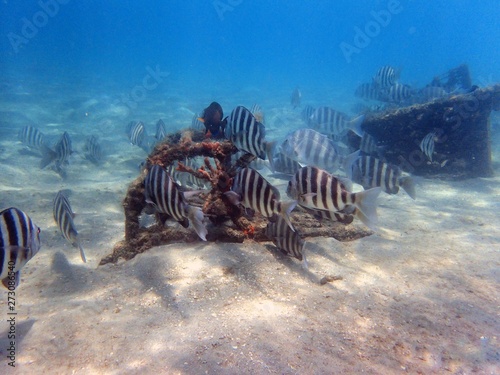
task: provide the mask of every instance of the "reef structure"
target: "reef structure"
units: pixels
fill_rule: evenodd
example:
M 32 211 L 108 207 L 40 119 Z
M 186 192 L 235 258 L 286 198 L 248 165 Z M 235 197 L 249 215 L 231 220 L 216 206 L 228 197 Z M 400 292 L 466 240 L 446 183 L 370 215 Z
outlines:
M 435 178 L 454 179 L 492 176 L 491 154 L 490 117 L 491 111 L 500 111 L 500 85 L 478 88 L 468 93 L 437 99 L 429 102 L 367 115 L 361 128 L 376 139 L 382 140 L 378 145 L 383 147 L 385 160 L 412 174 Z M 432 161 L 423 153 L 419 146 L 423 138 L 432 131 L 435 135 L 435 145 Z M 360 139 L 350 133 L 349 144 L 353 149 L 359 149 Z
M 240 168 L 246 167 L 255 157 L 250 154 L 244 154 L 235 162 L 231 162 L 231 156 L 238 152 L 237 148 L 227 140 L 221 141 L 206 139 L 203 131 L 188 129 L 167 136 L 153 151 L 148 157 L 140 175 L 130 184 L 123 202 L 125 217 L 125 239 L 114 246 L 113 252 L 101 260 L 100 265 L 117 262 L 119 258 L 128 260 L 152 247 L 177 242 L 194 242 L 200 240 L 192 228 L 184 228 L 179 225 L 167 226 L 163 224 L 167 217 L 163 214 L 156 213 L 156 224 L 145 228 L 140 225 L 140 216 L 146 206 L 144 191 L 144 180 L 151 166 L 155 164 L 166 167 L 178 161 L 177 170 L 189 173 L 210 183 L 211 189 L 189 198 L 189 203 L 200 206 L 209 222 L 207 226 L 207 241 L 233 242 L 241 243 L 246 239 L 257 241 L 271 241 L 265 234 L 268 219 L 256 213 L 250 218 L 244 208 L 233 205 L 224 194 L 230 187 L 231 180 Z M 311 215 L 301 211 L 294 212 L 291 216 L 292 223 L 300 230 L 302 237 L 313 237 L 324 236 L 333 237 L 341 241 L 348 241 L 371 235 L 372 231 L 361 226 L 347 225 L 337 222 L 319 221 Z M 204 157 L 204 166 L 194 169 L 183 163 L 186 158 Z

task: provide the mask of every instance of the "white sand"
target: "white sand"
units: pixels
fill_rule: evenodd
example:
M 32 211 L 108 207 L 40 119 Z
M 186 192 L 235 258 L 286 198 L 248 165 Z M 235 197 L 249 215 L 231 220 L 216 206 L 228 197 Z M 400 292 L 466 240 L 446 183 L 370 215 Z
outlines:
M 0 374 L 125 374 L 148 373 L 189 374 L 325 374 L 330 373 L 411 374 L 500 374 L 499 268 L 500 264 L 500 177 L 454 182 L 422 179 L 417 189 L 418 199 L 413 202 L 403 191 L 394 197 L 384 194 L 379 198 L 380 233 L 345 244 L 329 238 L 307 238 L 308 271 L 303 270 L 298 261 L 279 255 L 271 244 L 248 241 L 243 244 L 212 243 L 172 244 L 152 249 L 130 261 L 98 267 L 99 262 L 123 236 L 123 216 L 121 202 L 129 182 L 137 176 L 137 166 L 146 153 L 128 144 L 123 132 L 126 122 L 118 108 L 108 106 L 95 118 L 69 129 L 75 149 L 80 149 L 87 134 L 98 134 L 109 155 L 100 169 L 82 159 L 81 154 L 72 155 L 66 181 L 50 170 L 38 170 L 38 156 L 24 154 L 14 132 L 11 138 L 0 137 L 0 207 L 16 206 L 27 212 L 42 229 L 42 250 L 23 268 L 21 284 L 16 291 L 16 369 L 7 366 L 7 294 L 4 290 L 0 302 Z M 83 265 L 77 251 L 61 237 L 52 217 L 52 200 L 58 189 L 71 189 L 70 202 L 78 216 L 74 219 L 89 261 Z M 35 121 L 44 132 L 56 137 L 65 129 L 64 118 L 50 121 L 45 106 L 27 106 L 15 109 L 29 117 L 40 112 Z M 327 274 L 343 278 L 321 286 L 318 281 Z M 152 133 L 155 116 L 145 118 Z

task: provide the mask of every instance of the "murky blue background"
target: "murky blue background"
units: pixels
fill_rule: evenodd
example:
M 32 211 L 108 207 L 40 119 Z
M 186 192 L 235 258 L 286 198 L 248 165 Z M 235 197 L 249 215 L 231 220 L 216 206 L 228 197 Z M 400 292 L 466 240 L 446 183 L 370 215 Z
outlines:
M 299 85 L 304 90 L 326 86 L 351 93 L 359 83 L 370 78 L 379 66 L 389 64 L 402 68 L 401 80 L 414 86 L 423 86 L 435 76 L 462 63 L 469 63 L 474 83 L 483 84 L 499 81 L 500 49 L 496 48 L 500 39 L 498 1 L 355 1 L 251 1 L 247 0 L 193 1 L 64 1 L 60 3 L 55 1 L 4 1 L 0 6 L 2 21 L 0 25 L 0 69 L 4 78 L 14 80 L 27 76 L 35 76 L 47 81 L 70 79 L 85 85 L 85 79 L 93 77 L 104 83 L 109 81 L 129 87 L 142 79 L 147 66 L 158 66 L 172 75 L 172 79 L 198 87 L 192 96 L 208 91 L 216 92 L 218 87 L 251 85 L 271 93 Z M 355 47 L 356 27 L 372 32 L 365 46 L 347 58 L 341 47 L 342 42 Z M 375 26 L 374 13 L 391 14 L 386 25 Z M 39 26 L 34 29 L 26 28 L 26 21 Z M 44 11 L 41 3 L 50 4 L 49 11 Z

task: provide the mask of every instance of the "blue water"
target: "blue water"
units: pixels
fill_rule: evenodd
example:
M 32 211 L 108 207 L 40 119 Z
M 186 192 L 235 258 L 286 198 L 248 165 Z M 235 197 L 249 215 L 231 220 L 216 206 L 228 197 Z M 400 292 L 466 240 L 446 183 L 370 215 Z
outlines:
M 171 131 L 191 125 L 191 118 L 214 100 L 221 103 L 226 115 L 237 105 L 261 104 L 266 118 L 266 137 L 277 140 L 295 127 L 304 127 L 299 113 L 306 104 L 333 107 L 353 115 L 354 91 L 361 83 L 369 82 L 379 67 L 389 64 L 401 70 L 400 81 L 418 89 L 459 64 L 468 64 L 474 85 L 485 86 L 500 82 L 499 0 L 423 0 L 379 1 L 357 0 L 276 1 L 252 0 L 159 1 L 101 0 L 3 0 L 0 6 L 0 210 L 14 205 L 26 212 L 41 229 L 42 250 L 25 266 L 17 295 L 17 364 L 21 374 L 44 373 L 147 373 L 226 374 L 243 373 L 414 373 L 498 373 L 499 354 L 498 335 L 498 177 L 460 181 L 419 180 L 416 202 L 401 190 L 398 196 L 383 194 L 378 210 L 384 234 L 344 243 L 330 238 L 307 238 L 310 274 L 300 270 L 294 259 L 281 258 L 272 245 L 248 241 L 244 243 L 198 242 L 152 249 L 127 262 L 101 267 L 97 265 L 124 236 L 123 199 L 147 153 L 129 142 L 124 131 L 129 120 L 144 121 L 150 136 L 161 117 Z M 17 131 L 27 124 L 37 126 L 52 144 L 67 130 L 76 152 L 71 155 L 65 179 L 50 168 L 40 169 L 40 154 L 26 150 L 17 139 Z M 53 198 L 60 189 L 69 190 L 76 226 L 89 262 L 82 264 L 78 251 L 63 238 L 53 219 Z M 6 367 L 8 321 L 6 292 L 0 291 L 0 375 Z M 82 149 L 88 136 L 98 135 L 106 156 L 98 167 L 84 158 Z M 500 114 L 491 115 L 493 160 L 498 161 L 500 146 Z M 302 90 L 302 106 L 293 110 L 289 96 L 297 85 Z M 319 280 L 326 275 L 340 275 L 336 282 L 320 285 Z M 285 198 L 286 181 L 271 179 Z
M 500 35 L 498 20 L 498 2 L 464 0 L 451 3 L 447 1 L 317 1 L 313 3 L 300 1 L 150 1 L 146 3 L 131 1 L 65 1 L 61 4 L 53 0 L 49 11 L 44 11 L 37 1 L 5 1 L 0 5 L 2 20 L 0 27 L 0 69 L 4 80 L 14 82 L 29 77 L 49 82 L 68 80 L 83 87 L 91 84 L 95 89 L 110 82 L 125 90 L 137 84 L 146 75 L 146 66 L 159 66 L 162 71 L 169 72 L 171 81 L 185 83 L 193 97 L 203 95 L 222 97 L 228 88 L 257 87 L 263 94 L 288 96 L 290 91 L 298 84 L 308 97 L 323 96 L 335 90 L 347 96 L 353 92 L 356 86 L 372 77 L 378 67 L 388 64 L 402 68 L 401 81 L 416 86 L 423 86 L 435 76 L 462 63 L 469 65 L 475 83 L 499 81 L 500 50 L 496 48 Z M 347 59 L 340 46 L 343 42 L 355 46 L 356 27 L 364 30 L 371 25 L 371 36 L 365 45 Z M 375 26 L 373 12 L 388 14 L 386 25 Z M 27 22 L 40 26 L 26 29 Z M 155 92 L 148 96 L 154 100 Z

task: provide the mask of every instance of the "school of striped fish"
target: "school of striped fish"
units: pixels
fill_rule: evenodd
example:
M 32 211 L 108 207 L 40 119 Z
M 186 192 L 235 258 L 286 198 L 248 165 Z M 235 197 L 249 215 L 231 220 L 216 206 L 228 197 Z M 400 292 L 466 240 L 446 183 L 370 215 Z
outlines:
M 267 138 L 264 111 L 257 103 L 250 107 L 236 106 L 225 118 L 221 106 L 215 101 L 199 115 L 194 113 L 190 126 L 192 130 L 204 131 L 208 141 L 229 140 L 240 151 L 231 157 L 232 163 L 248 153 L 255 160 L 237 171 L 224 194 L 230 204 L 241 206 L 246 214 L 259 214 L 268 220 L 266 235 L 282 253 L 299 260 L 307 267 L 305 249 L 307 244 L 300 234 L 300 228 L 293 224 L 292 212 L 307 213 L 319 221 L 337 222 L 347 225 L 358 219 L 373 230 L 377 228 L 377 199 L 381 192 L 397 195 L 401 187 L 412 199 L 416 199 L 415 185 L 412 176 L 384 159 L 385 147 L 382 141 L 363 130 L 364 115 L 350 116 L 327 105 L 316 107 L 302 104 L 302 93 L 297 86 L 290 95 L 291 108 L 303 125 L 280 138 Z M 203 169 L 207 161 L 202 158 L 190 158 L 177 161 L 167 167 L 152 165 L 146 175 L 144 181 L 146 208 L 143 213 L 146 217 L 158 212 L 154 220 L 173 219 L 184 227 L 193 227 L 201 240 L 206 241 L 210 228 L 201 207 L 191 203 L 189 198 L 195 194 L 204 194 L 211 189 L 209 182 L 179 168 L 178 162 L 194 170 Z M 39 229 L 24 211 L 12 207 L 2 211 L 0 219 L 0 278 L 6 287 L 17 287 L 20 270 L 40 249 Z M 34 126 L 24 126 L 17 137 L 28 150 L 41 158 L 40 168 L 49 168 L 64 178 L 72 156 L 75 152 L 69 132 L 63 132 L 57 139 L 52 141 Z M 400 71 L 390 66 L 384 66 L 377 71 L 371 82 L 360 86 L 354 95 L 369 100 L 378 100 L 402 104 L 418 92 L 399 82 Z M 75 215 L 70 204 L 70 191 L 58 191 L 53 200 L 53 218 L 63 238 L 80 252 L 81 260 L 86 263 L 86 256 L 74 221 Z M 125 128 L 125 133 L 131 145 L 150 153 L 156 145 L 168 136 L 166 123 L 160 118 L 156 123 L 154 135 L 149 135 L 143 121 L 130 121 Z M 84 159 L 98 166 L 102 163 L 106 156 L 97 135 L 90 135 L 85 139 L 81 154 Z M 431 164 L 439 138 L 437 130 L 422 135 L 415 145 Z M 417 91 L 427 100 L 448 95 L 443 88 L 429 86 Z M 285 197 L 266 177 L 266 172 L 275 178 L 287 180 Z M 360 150 L 353 150 L 346 145 L 346 135 L 359 137 Z M 353 190 L 354 183 L 361 186 Z

